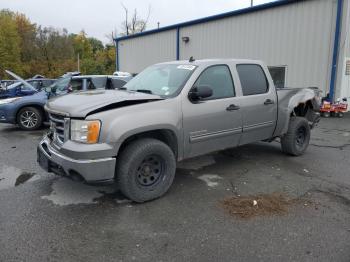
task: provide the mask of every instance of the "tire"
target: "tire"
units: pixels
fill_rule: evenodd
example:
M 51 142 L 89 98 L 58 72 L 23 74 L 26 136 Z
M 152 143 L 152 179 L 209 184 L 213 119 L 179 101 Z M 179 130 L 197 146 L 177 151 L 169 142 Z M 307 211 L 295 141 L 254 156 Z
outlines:
M 310 138 L 310 127 L 307 120 L 302 117 L 291 117 L 288 130 L 286 134 L 281 138 L 281 143 L 282 151 L 287 154 L 294 156 L 298 156 L 303 154 L 306 150 L 309 144 Z
M 34 107 L 24 107 L 18 112 L 17 117 L 17 123 L 22 130 L 29 131 L 36 130 L 40 128 L 42 126 L 43 122 L 43 116 L 42 112 L 38 109 Z
M 339 118 L 343 118 L 344 114 L 343 112 L 339 112 L 338 115 Z
M 160 197 L 168 191 L 174 179 L 176 170 L 176 160 L 173 151 L 164 143 L 158 140 L 149 138 L 132 141 L 122 152 L 118 160 L 116 170 L 116 180 L 122 193 L 127 197 L 132 200 L 139 203 L 152 200 Z
M 328 118 L 330 117 L 330 112 L 324 112 L 323 115 L 323 117 Z

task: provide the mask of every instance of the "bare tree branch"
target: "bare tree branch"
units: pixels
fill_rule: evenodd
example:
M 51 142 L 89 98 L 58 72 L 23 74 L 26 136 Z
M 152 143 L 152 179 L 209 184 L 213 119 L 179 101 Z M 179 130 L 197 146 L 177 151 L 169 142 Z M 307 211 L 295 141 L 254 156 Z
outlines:
M 129 21 L 129 11 L 127 7 L 122 3 L 121 4 L 125 12 L 125 19 L 122 24 L 122 31 L 121 35 L 127 35 L 134 34 L 145 31 L 150 17 L 151 11 L 151 5 L 148 6 L 148 10 L 147 14 L 146 19 L 143 19 L 139 17 L 137 9 L 135 8 L 133 13 L 131 17 L 131 21 Z

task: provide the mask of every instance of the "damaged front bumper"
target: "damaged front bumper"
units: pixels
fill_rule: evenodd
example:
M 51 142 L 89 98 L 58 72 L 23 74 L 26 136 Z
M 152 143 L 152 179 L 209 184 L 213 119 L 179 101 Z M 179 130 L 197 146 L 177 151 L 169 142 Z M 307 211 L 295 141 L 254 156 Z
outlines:
M 42 168 L 48 172 L 52 172 L 58 175 L 66 176 L 71 178 L 75 180 L 82 180 L 88 183 L 110 183 L 114 182 L 115 169 L 116 163 L 116 158 L 112 157 L 107 157 L 96 159 L 77 159 L 69 157 L 56 150 L 51 140 L 48 135 L 45 135 L 39 144 L 37 150 L 37 161 Z

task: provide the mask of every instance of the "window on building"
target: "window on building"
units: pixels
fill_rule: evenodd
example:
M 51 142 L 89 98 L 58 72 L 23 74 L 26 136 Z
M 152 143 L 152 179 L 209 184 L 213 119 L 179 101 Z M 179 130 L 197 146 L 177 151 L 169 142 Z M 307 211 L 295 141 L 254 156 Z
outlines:
M 268 90 L 268 83 L 264 72 L 260 65 L 253 64 L 239 64 L 241 65 L 237 65 L 237 70 L 240 80 L 242 88 L 243 94 L 244 96 L 260 94 L 266 93 Z
M 218 65 L 216 66 L 212 66 L 204 70 L 195 83 L 194 86 L 207 86 L 211 88 L 213 92 L 212 96 L 206 99 L 207 100 L 217 99 L 231 97 L 235 96 L 234 86 L 229 68 L 225 65 Z
M 281 67 L 276 66 L 267 67 L 269 68 L 269 71 L 276 87 L 277 88 L 283 88 L 285 87 L 286 71 L 286 67 L 284 66 L 279 66 Z

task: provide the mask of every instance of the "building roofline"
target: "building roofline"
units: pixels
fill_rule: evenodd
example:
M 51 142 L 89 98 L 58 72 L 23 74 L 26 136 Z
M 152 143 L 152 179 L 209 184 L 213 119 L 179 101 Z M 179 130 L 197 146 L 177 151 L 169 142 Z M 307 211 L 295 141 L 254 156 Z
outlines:
M 229 17 L 231 17 L 254 12 L 269 9 L 276 7 L 282 6 L 299 2 L 305 1 L 307 0 L 278 0 L 273 2 L 272 2 L 251 7 L 236 10 L 219 14 L 201 18 L 185 22 L 175 24 L 163 27 L 158 29 L 154 29 L 135 34 L 126 36 L 118 37 L 113 40 L 117 41 L 126 40 L 143 36 L 157 33 L 165 31 L 172 30 L 180 28 L 198 24 L 217 20 Z

